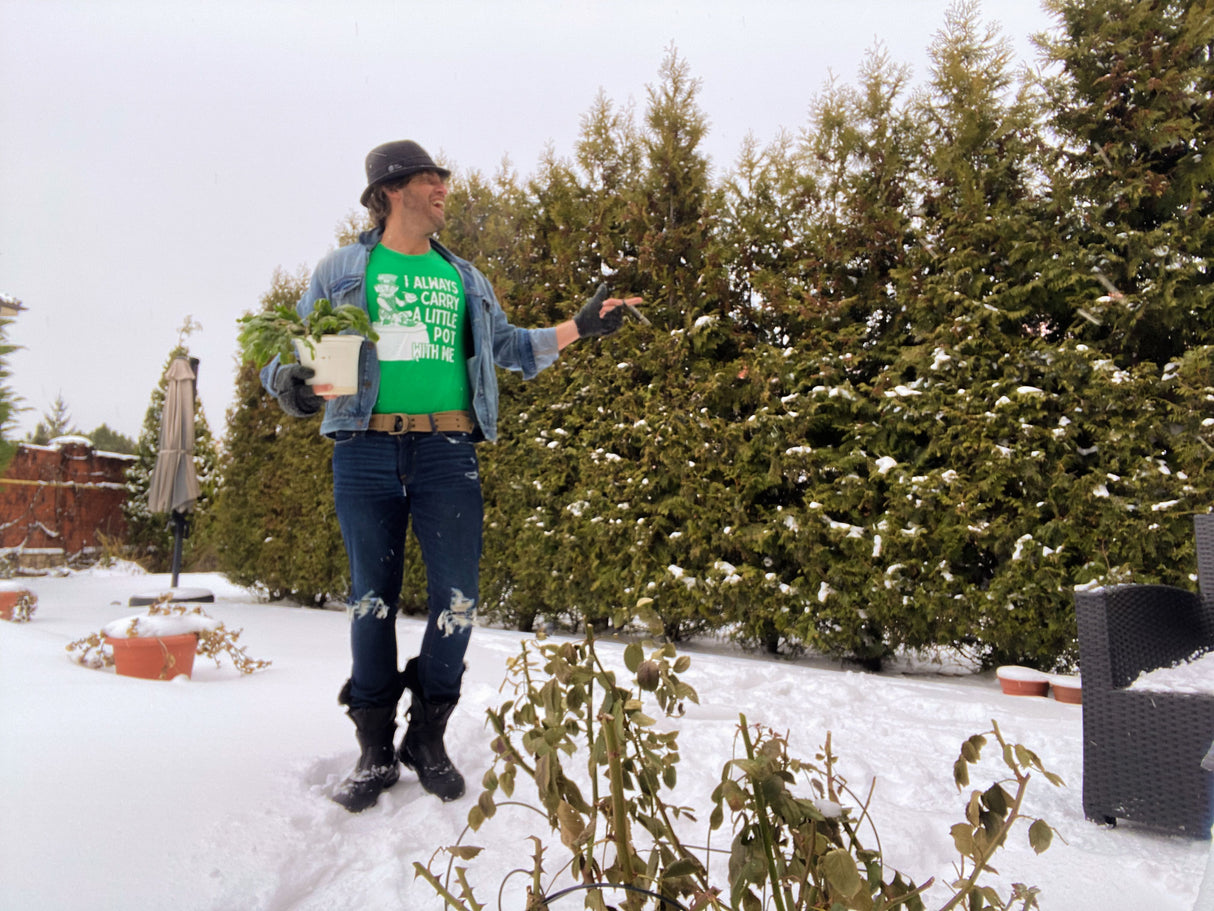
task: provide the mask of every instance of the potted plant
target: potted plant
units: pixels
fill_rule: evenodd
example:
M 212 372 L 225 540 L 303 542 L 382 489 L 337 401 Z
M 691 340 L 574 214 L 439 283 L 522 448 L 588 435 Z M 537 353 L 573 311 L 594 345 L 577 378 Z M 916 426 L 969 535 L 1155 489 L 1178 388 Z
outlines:
M 67 649 L 77 663 L 96 668 L 113 666 L 119 675 L 151 679 L 171 679 L 180 675 L 191 676 L 196 653 L 214 659 L 219 667 L 221 652 L 226 652 L 240 672 L 247 674 L 269 666 L 269 661 L 251 658 L 237 642 L 242 630 L 229 631 L 223 623 L 207 614 L 201 606 L 169 602 L 171 595 L 149 606 L 146 613 L 114 620 L 97 632 L 69 644 Z
M 0 619 L 16 622 L 28 622 L 36 610 L 37 596 L 27 588 L 15 582 L 4 580 L 0 582 Z
M 267 310 L 241 317 L 238 339 L 244 357 L 261 367 L 277 356 L 286 364 L 295 360 L 317 371 L 311 383 L 332 385 L 334 395 L 352 394 L 357 388 L 358 357 L 364 338 L 375 343 L 378 339 L 366 311 L 353 305 L 333 306 L 328 298 L 318 299 L 308 317 L 301 317 L 293 307 L 281 304 Z

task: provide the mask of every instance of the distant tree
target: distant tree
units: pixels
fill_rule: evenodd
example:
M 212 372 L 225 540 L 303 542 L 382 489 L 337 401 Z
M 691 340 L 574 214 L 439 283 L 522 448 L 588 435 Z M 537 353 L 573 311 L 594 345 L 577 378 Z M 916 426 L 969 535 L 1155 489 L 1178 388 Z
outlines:
M 12 439 L 12 422 L 17 412 L 21 410 L 20 400 L 14 393 L 6 381 L 11 375 L 8 358 L 18 347 L 7 343 L 7 333 L 9 320 L 0 320 L 0 473 L 6 468 L 16 448 L 16 443 Z
M 60 391 L 48 411 L 44 413 L 41 419 L 30 436 L 30 442 L 40 445 L 45 445 L 55 438 L 66 435 L 77 434 L 81 432 L 73 423 L 68 407 Z
M 90 440 L 96 450 L 125 454 L 133 454 L 137 452 L 137 443 L 129 437 L 108 427 L 105 422 L 86 435 Z

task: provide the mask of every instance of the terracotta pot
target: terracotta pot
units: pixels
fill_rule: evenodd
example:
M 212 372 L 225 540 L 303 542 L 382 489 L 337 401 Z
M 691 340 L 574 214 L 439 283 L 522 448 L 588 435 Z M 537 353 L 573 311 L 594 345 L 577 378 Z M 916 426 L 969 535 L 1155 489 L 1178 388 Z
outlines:
M 106 636 L 106 642 L 112 649 L 116 673 L 122 675 L 146 679 L 167 680 L 183 674 L 188 677 L 192 672 L 198 641 L 197 633 L 157 637 L 114 638 Z
M 12 620 L 14 609 L 20 596 L 21 592 L 13 590 L 14 591 L 0 591 L 0 618 L 7 620 Z
M 22 589 L 0 590 L 0 619 L 12 621 L 19 603 L 23 597 L 27 597 L 31 594 L 28 589 L 20 588 Z
M 1023 696 L 1036 696 L 1043 697 L 1047 695 L 1049 688 L 1049 676 L 1039 671 L 1029 668 L 1017 666 L 1005 666 L 997 669 L 997 675 L 1003 693 L 1010 695 Z
M 1071 704 L 1082 704 L 1082 691 L 1081 680 L 1079 676 L 1050 676 L 1051 690 L 1056 701 Z

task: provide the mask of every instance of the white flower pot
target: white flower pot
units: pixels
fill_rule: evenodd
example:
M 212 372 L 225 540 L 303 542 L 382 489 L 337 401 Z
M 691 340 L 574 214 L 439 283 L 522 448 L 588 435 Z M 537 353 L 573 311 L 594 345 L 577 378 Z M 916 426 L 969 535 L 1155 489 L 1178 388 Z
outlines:
M 332 385 L 331 393 L 335 395 L 350 395 L 357 391 L 359 355 L 364 338 L 358 335 L 326 335 L 318 343 L 313 341 L 314 354 L 302 340 L 296 339 L 294 343 L 299 362 L 315 371 L 315 375 L 310 381 L 311 385 Z

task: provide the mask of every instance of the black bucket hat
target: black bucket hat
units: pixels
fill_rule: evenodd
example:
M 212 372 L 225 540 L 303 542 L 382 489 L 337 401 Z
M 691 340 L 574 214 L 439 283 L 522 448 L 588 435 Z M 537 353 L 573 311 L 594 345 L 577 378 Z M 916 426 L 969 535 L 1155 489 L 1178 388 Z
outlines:
M 450 176 L 450 171 L 437 165 L 420 145 L 410 139 L 386 143 L 376 147 L 367 155 L 365 165 L 368 185 L 360 197 L 360 202 L 366 206 L 372 190 L 377 184 L 425 171 L 437 172 L 445 182 Z

